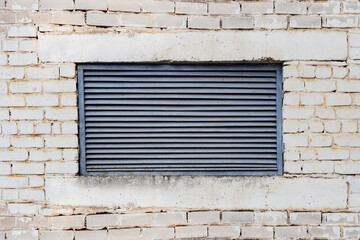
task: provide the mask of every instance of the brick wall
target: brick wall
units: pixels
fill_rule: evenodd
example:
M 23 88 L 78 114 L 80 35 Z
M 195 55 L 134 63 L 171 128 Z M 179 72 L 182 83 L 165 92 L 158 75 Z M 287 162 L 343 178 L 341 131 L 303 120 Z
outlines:
M 86 240 L 201 238 L 242 238 L 279 239 L 295 238 L 358 239 L 360 235 L 360 40 L 359 18 L 360 3 L 356 1 L 295 2 L 273 1 L 233 1 L 229 2 L 199 1 L 75 0 L 0 0 L 0 239 L 35 240 Z M 76 62 L 153 62 L 157 61 L 253 61 L 257 62 L 280 61 L 284 63 L 283 72 L 284 104 L 283 108 L 284 142 L 284 175 L 276 177 L 126 177 L 100 178 L 78 176 L 78 143 L 76 69 Z

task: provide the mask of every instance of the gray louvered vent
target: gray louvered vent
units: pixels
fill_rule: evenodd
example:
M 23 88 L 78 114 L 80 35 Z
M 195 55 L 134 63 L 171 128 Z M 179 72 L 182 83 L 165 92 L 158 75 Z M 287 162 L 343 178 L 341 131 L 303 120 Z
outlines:
M 281 67 L 277 65 L 215 64 L 196 65 L 160 64 L 117 64 L 111 65 L 86 64 L 78 66 L 81 163 L 81 175 L 144 174 L 177 175 L 266 175 L 282 173 L 281 91 Z

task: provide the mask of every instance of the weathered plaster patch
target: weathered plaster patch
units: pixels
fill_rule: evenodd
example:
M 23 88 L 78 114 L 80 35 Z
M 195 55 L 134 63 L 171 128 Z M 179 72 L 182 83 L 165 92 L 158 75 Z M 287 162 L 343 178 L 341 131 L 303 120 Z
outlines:
M 269 58 L 279 61 L 288 60 L 345 60 L 347 55 L 347 46 L 346 33 L 337 31 L 330 32 L 312 31 L 229 31 L 183 32 L 151 33 L 136 33 L 132 36 L 127 33 L 109 34 L 83 34 L 55 35 L 45 34 L 39 35 L 39 58 L 41 62 L 136 62 L 171 61 L 256 61 Z

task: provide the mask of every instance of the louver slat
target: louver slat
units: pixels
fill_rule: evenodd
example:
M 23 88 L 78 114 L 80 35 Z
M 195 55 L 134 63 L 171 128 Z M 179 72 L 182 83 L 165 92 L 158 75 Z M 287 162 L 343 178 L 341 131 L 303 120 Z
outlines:
M 78 65 L 78 72 L 81 175 L 267 175 L 282 174 L 281 101 L 282 95 L 281 70 L 279 65 L 215 64 L 190 65 L 170 64 L 115 64 L 111 65 L 99 64 Z

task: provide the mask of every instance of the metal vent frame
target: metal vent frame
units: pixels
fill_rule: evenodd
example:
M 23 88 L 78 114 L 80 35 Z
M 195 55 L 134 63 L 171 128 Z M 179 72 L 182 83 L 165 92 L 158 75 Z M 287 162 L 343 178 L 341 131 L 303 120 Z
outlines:
M 179 176 L 183 175 L 194 176 L 199 175 L 222 176 L 237 176 L 266 175 L 283 175 L 283 146 L 282 115 L 282 100 L 283 96 L 282 89 L 282 64 L 268 64 L 258 63 L 254 64 L 246 63 L 164 63 L 116 63 L 112 64 L 86 63 L 82 64 L 77 64 L 78 94 L 79 124 L 80 168 L 80 175 L 87 176 L 104 176 L 127 175 L 148 175 Z M 226 72 L 226 69 L 235 69 L 238 71 L 251 71 L 253 72 L 272 71 L 276 72 L 276 169 L 263 171 L 262 170 L 252 171 L 232 171 L 229 167 L 229 170 L 213 171 L 181 171 L 126 171 L 122 172 L 102 171 L 87 171 L 86 146 L 86 130 L 85 123 L 86 123 L 85 112 L 84 71 L 119 71 L 124 70 L 141 71 L 144 69 L 154 69 L 164 71 L 180 71 L 184 69 L 203 70 L 201 71 L 218 69 L 216 70 L 220 72 Z M 225 70 L 221 71 L 222 66 Z

